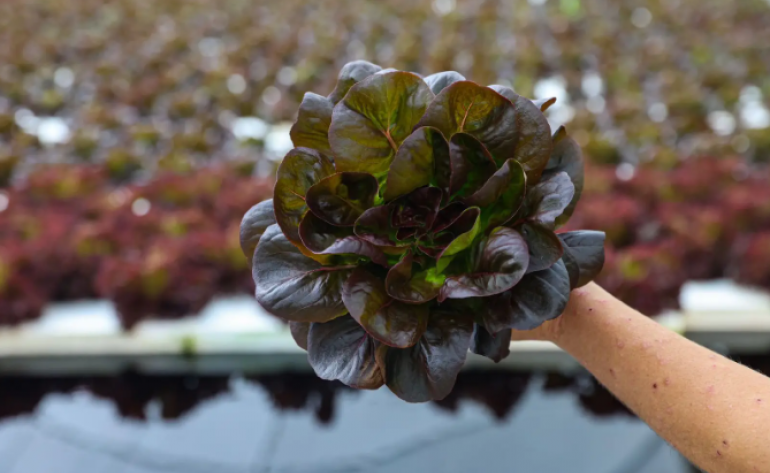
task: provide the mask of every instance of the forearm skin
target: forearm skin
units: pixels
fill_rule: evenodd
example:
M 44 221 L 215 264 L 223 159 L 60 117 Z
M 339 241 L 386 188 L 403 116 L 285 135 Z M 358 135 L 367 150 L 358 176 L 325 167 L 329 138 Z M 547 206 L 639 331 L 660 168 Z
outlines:
M 770 379 L 692 342 L 665 328 L 619 301 L 595 284 L 574 291 L 567 309 L 562 316 L 539 329 L 534 337 L 552 341 L 574 357 L 620 400 L 632 410 L 663 438 L 693 462 L 709 473 L 770 473 Z

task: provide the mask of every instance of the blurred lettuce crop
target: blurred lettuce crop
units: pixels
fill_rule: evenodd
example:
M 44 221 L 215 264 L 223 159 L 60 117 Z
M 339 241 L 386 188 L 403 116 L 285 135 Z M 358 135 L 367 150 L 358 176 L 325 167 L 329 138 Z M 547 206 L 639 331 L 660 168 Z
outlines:
M 106 297 L 116 301 L 123 325 L 128 328 L 145 317 L 180 317 L 199 311 L 215 294 L 251 292 L 249 264 L 241 255 L 238 232 L 239 217 L 255 202 L 272 195 L 272 182 L 268 180 L 241 175 L 231 167 L 208 168 L 183 176 L 163 173 L 144 184 L 114 186 L 104 168 L 81 165 L 40 166 L 22 183 L 1 194 L 7 206 L 0 214 L 0 306 L 0 323 L 12 324 L 36 317 L 45 303 L 51 301 Z
M 424 75 L 437 70 L 454 70 L 482 84 L 502 84 L 529 98 L 556 99 L 545 114 L 553 130 L 564 124 L 587 158 L 583 197 L 566 229 L 585 228 L 607 232 L 607 261 L 598 281 L 624 300 L 650 314 L 676 306 L 680 286 L 687 280 L 724 277 L 770 289 L 766 260 L 770 228 L 770 47 L 770 4 L 765 0 L 648 0 L 514 0 L 431 1 L 383 0 L 350 7 L 349 2 L 293 0 L 162 0 L 5 0 L 0 3 L 0 324 L 14 324 L 36 317 L 49 301 L 107 297 L 117 302 L 126 328 L 146 317 L 176 317 L 196 310 L 219 292 L 252 292 L 247 260 L 237 254 L 240 216 L 254 203 L 271 196 L 276 164 L 291 146 L 289 131 L 305 92 L 331 93 L 342 65 L 360 59 Z
M 319 3 L 300 0 L 249 2 L 242 0 L 149 2 L 137 0 L 5 0 L 0 6 L 0 179 L 7 171 L 10 156 L 23 157 L 22 164 L 65 160 L 110 161 L 111 172 L 122 178 L 140 165 L 149 169 L 204 165 L 214 160 L 259 157 L 266 149 L 263 125 L 293 121 L 305 91 L 332 91 L 337 71 L 346 63 L 359 58 L 424 75 L 437 70 L 456 70 L 482 84 L 499 83 L 513 87 L 519 94 L 540 99 L 556 96 L 557 102 L 548 114 L 553 126 L 570 122 L 570 129 L 593 160 L 605 163 L 652 161 L 666 168 L 682 156 L 737 153 L 763 162 L 770 159 L 768 143 L 770 77 L 767 71 L 770 11 L 766 0 L 726 2 L 720 0 L 636 1 L 583 0 L 561 1 L 493 0 L 413 2 L 406 0 L 369 1 L 352 9 L 342 0 Z M 244 118 L 260 120 L 250 128 Z

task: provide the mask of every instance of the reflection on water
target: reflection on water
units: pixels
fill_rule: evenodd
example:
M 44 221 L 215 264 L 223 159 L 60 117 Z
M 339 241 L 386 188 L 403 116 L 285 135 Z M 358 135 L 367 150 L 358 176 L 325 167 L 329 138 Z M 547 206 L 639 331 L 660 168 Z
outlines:
M 337 383 L 321 381 L 310 372 L 252 376 L 145 376 L 127 372 L 120 376 L 71 379 L 60 378 L 0 377 L 0 470 L 4 473 L 54 472 L 59 473 L 252 473 L 256 472 L 309 473 L 401 473 L 407 471 L 462 473 L 475 470 L 590 473 L 625 471 L 641 473 L 687 473 L 683 461 L 645 425 L 628 416 L 627 411 L 591 378 L 481 370 L 461 373 L 454 392 L 440 403 L 408 404 L 386 391 L 356 391 Z
M 113 377 L 65 378 L 43 377 L 18 377 L 14 376 L 0 377 L 0 419 L 33 413 L 46 396 L 53 394 L 71 394 L 78 391 L 86 391 L 99 398 L 111 401 L 122 417 L 133 419 L 146 419 L 147 406 L 155 400 L 161 405 L 161 414 L 164 419 L 176 419 L 188 413 L 199 404 L 228 390 L 229 381 L 227 377 L 167 376 L 144 376 L 129 372 L 122 375 Z
M 111 402 L 122 417 L 139 420 L 147 420 L 148 405 L 158 405 L 160 418 L 168 420 L 180 419 L 205 402 L 232 393 L 234 382 L 255 385 L 267 395 L 275 408 L 281 411 L 306 410 L 313 413 L 317 420 L 325 424 L 334 420 L 335 408 L 339 401 L 341 391 L 352 394 L 361 393 L 338 382 L 325 381 L 310 373 L 286 373 L 262 375 L 226 376 L 171 375 L 161 376 L 143 375 L 128 371 L 118 376 L 68 377 L 0 376 L 0 420 L 33 413 L 48 395 L 87 392 L 98 398 Z M 586 373 L 569 376 L 558 373 L 537 374 L 502 370 L 471 370 L 460 373 L 455 388 L 448 397 L 433 404 L 444 410 L 454 412 L 466 401 L 483 406 L 495 419 L 504 420 L 512 413 L 527 390 L 532 389 L 545 393 L 564 393 L 575 397 L 586 414 L 602 417 L 615 415 L 634 417 L 631 412 L 591 376 Z M 770 376 L 770 356 L 745 356 L 737 359 L 741 363 Z M 533 377 L 544 378 L 541 386 L 532 386 Z
M 157 404 L 161 418 L 168 420 L 179 419 L 192 411 L 196 406 L 231 392 L 233 382 L 255 384 L 265 391 L 276 408 L 280 410 L 310 410 L 322 424 L 333 421 L 338 395 L 341 391 L 358 393 L 340 383 L 322 380 L 311 373 L 288 373 L 239 377 L 179 375 L 167 376 L 150 376 L 127 372 L 115 377 L 42 377 L 8 376 L 0 377 L 0 420 L 34 412 L 43 399 L 50 394 L 69 394 L 86 391 L 97 398 L 110 401 L 123 418 L 147 420 L 148 405 Z M 463 402 L 468 401 L 484 406 L 495 418 L 503 420 L 512 412 L 530 385 L 533 374 L 498 370 L 462 372 L 452 393 L 445 399 L 435 403 L 439 408 L 455 413 Z M 628 410 L 592 378 L 587 376 L 569 377 L 552 373 L 547 375 L 543 389 L 548 392 L 574 393 L 587 412 L 599 415 L 628 414 Z
M 201 404 L 232 392 L 234 383 L 245 383 L 263 390 L 278 410 L 310 410 L 321 423 L 333 422 L 339 392 L 361 393 L 338 382 L 325 381 L 310 373 L 290 372 L 277 374 L 217 376 L 181 375 L 146 375 L 128 371 L 118 376 L 63 377 L 31 376 L 0 376 L 0 420 L 33 413 L 48 395 L 87 392 L 98 398 L 111 402 L 122 417 L 146 421 L 148 405 L 158 404 L 161 419 L 172 420 L 182 418 Z M 503 370 L 471 370 L 460 372 L 454 389 L 448 397 L 434 404 L 445 411 L 456 412 L 461 404 L 467 401 L 484 406 L 495 418 L 503 420 L 512 412 L 526 391 L 532 388 L 544 393 L 566 393 L 576 397 L 585 413 L 600 416 L 616 415 L 633 416 L 631 412 L 589 374 L 583 373 L 570 376 L 554 372 L 541 374 Z M 735 357 L 738 362 L 770 376 L 770 355 Z M 544 379 L 540 386 L 532 387 L 532 380 L 539 377 Z
M 121 375 L 72 378 L 17 376 L 0 376 L 0 471 L 6 473 L 56 472 L 61 473 L 251 473 L 255 472 L 324 473 L 431 471 L 462 473 L 475 470 L 592 473 L 602 472 L 687 473 L 694 471 L 669 447 L 588 374 L 529 373 L 494 370 L 462 371 L 452 394 L 441 402 L 415 405 L 401 401 L 384 389 L 375 392 L 355 391 L 339 383 L 323 381 L 311 373 L 217 376 L 150 376 L 127 372 Z M 736 360 L 767 375 L 770 371 L 770 356 L 748 356 Z
M 585 410 L 585 411 L 597 416 L 619 415 L 634 416 L 634 414 L 624 405 L 620 402 L 594 378 L 589 375 L 570 377 L 564 376 L 557 373 L 548 373 L 543 389 L 547 392 L 570 392 L 577 396 L 580 404 Z

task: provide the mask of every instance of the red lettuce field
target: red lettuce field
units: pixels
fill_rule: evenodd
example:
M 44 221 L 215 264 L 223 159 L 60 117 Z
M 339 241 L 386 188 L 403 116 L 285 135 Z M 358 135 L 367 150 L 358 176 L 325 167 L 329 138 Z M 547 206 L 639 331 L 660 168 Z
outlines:
M 358 58 L 420 73 L 454 69 L 483 83 L 512 85 L 522 96 L 559 99 L 548 113 L 553 126 L 564 124 L 587 156 L 586 188 L 569 228 L 600 229 L 608 233 L 607 262 L 598 282 L 625 301 L 651 315 L 676 306 L 680 287 L 688 280 L 727 278 L 770 290 L 770 142 L 770 48 L 770 5 L 764 0 L 725 2 L 721 0 L 634 1 L 586 0 L 515 1 L 493 0 L 414 2 L 403 0 L 372 1 L 352 11 L 345 2 L 207 0 L 150 2 L 142 0 L 8 0 L 0 3 L 0 325 L 14 325 L 36 318 L 47 303 L 88 298 L 113 299 L 126 329 L 144 318 L 173 318 L 196 312 L 217 294 L 252 293 L 252 282 L 237 240 L 241 216 L 256 201 L 270 197 L 276 160 L 285 146 L 277 131 L 292 121 L 304 91 L 330 92 L 341 64 Z
M 245 176 L 228 166 L 209 168 L 186 175 L 162 174 L 145 184 L 113 185 L 102 167 L 61 165 L 40 168 L 22 183 L 2 191 L 8 206 L 0 215 L 0 321 L 12 325 L 37 317 L 47 302 L 106 297 L 116 302 L 125 328 L 145 317 L 180 317 L 200 310 L 215 294 L 249 293 L 253 290 L 248 263 L 239 250 L 238 229 L 241 217 L 254 201 L 271 197 L 272 182 L 268 179 Z M 669 171 L 641 167 L 630 181 L 619 180 L 614 167 L 593 165 L 588 172 L 585 194 L 569 226 L 605 230 L 608 236 L 607 262 L 598 282 L 630 304 L 651 315 L 676 306 L 679 289 L 685 281 L 728 277 L 749 285 L 770 288 L 770 181 L 768 170 L 762 166 L 755 167 L 738 158 L 693 157 Z

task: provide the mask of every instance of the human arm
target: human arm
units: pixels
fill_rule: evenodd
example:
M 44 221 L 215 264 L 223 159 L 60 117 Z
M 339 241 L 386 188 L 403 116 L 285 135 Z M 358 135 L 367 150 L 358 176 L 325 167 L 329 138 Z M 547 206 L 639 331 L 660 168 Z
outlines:
M 620 400 L 632 410 L 663 438 L 699 467 L 710 473 L 770 473 L 770 379 L 692 342 L 665 328 L 619 301 L 594 283 L 573 291 L 567 308 L 562 316 L 532 331 L 514 332 L 513 340 L 537 339 L 551 341 L 574 357 Z

